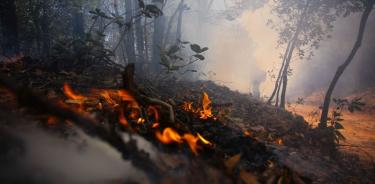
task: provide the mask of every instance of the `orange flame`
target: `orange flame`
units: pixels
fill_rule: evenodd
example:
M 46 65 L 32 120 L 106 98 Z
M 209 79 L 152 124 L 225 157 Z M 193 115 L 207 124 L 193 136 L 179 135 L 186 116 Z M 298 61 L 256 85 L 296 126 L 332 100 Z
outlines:
M 161 142 L 165 144 L 170 144 L 175 142 L 180 143 L 182 143 L 182 139 L 180 135 L 174 130 L 173 129 L 168 127 L 169 128 L 165 128 L 161 134 L 158 130 L 156 133 L 156 138 Z
M 160 124 L 158 123 L 153 123 L 152 128 L 158 128 Z
M 249 137 L 253 134 L 248 130 L 246 130 L 243 132 L 246 137 Z
M 77 94 L 73 92 L 73 91 L 69 85 L 65 82 L 63 87 L 63 91 L 66 96 L 70 99 L 75 100 L 82 101 L 86 98 L 85 97 Z
M 138 118 L 137 123 L 138 124 L 143 124 L 145 121 L 145 119 L 143 118 Z
M 57 118 L 53 116 L 49 116 L 47 120 L 47 124 L 50 125 L 56 124 L 58 120 Z
M 283 140 L 280 138 L 279 137 L 276 141 L 276 144 L 281 145 L 283 145 Z
M 122 101 L 126 101 L 131 103 L 132 107 L 135 108 L 139 109 L 140 107 L 138 103 L 132 95 L 128 91 L 124 90 L 119 90 L 118 92 L 118 96 L 120 97 Z
M 189 112 L 194 111 L 192 106 L 193 102 L 183 102 L 183 108 L 184 110 Z
M 201 142 L 207 145 L 212 145 L 212 143 L 211 142 L 207 140 L 202 136 L 198 133 L 197 134 L 198 138 L 202 141 Z
M 159 124 L 159 114 L 157 108 L 153 106 L 149 106 L 147 110 L 148 110 L 148 114 L 149 116 L 154 115 L 154 122 L 155 120 L 154 124 Z
M 183 138 L 188 144 L 192 152 L 196 155 L 198 155 L 198 149 L 200 148 L 197 143 L 197 142 L 199 139 L 199 138 L 191 134 L 184 134 Z
M 113 107 L 118 106 L 118 105 L 111 97 L 109 92 L 108 91 L 104 91 L 100 93 L 100 94 L 109 105 Z
M 123 110 L 120 110 L 119 113 L 119 123 L 124 126 L 127 127 L 129 126 L 129 123 L 125 117 L 124 114 Z
M 202 110 L 200 112 L 201 116 L 199 117 L 202 119 L 207 119 L 213 116 L 212 114 L 212 110 L 211 105 L 212 101 L 209 98 L 208 94 L 205 92 L 203 93 L 202 106 Z

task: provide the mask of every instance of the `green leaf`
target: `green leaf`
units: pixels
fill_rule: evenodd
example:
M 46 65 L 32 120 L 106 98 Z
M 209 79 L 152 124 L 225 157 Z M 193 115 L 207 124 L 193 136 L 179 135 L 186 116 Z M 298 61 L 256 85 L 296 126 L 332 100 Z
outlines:
M 143 9 L 144 7 L 145 9 L 145 4 L 143 0 L 138 0 L 138 3 L 139 7 Z
M 164 13 L 155 5 L 146 5 L 145 7 L 145 11 L 148 12 L 156 17 L 160 16 Z
M 208 49 L 208 47 L 205 47 L 201 49 L 201 53 L 207 51 Z
M 195 53 L 200 53 L 201 51 L 201 49 L 199 45 L 195 44 L 191 44 L 190 46 L 192 51 L 197 52 Z
M 180 50 L 179 46 L 177 45 L 172 45 L 174 46 L 170 47 L 167 53 L 169 55 L 173 54 Z
M 193 56 L 199 59 L 200 60 L 204 60 L 206 58 L 202 55 L 198 54 L 194 55 Z

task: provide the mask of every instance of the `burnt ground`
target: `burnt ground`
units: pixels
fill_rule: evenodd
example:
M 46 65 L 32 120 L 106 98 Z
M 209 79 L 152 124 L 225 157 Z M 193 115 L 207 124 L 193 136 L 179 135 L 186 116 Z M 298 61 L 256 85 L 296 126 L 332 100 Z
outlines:
M 138 158 L 123 156 L 123 160 L 138 161 L 144 158 L 153 160 L 153 164 L 149 163 L 144 165 L 156 165 L 161 174 L 156 181 L 162 182 L 205 183 L 258 183 L 312 183 L 372 183 L 374 179 L 374 165 L 362 162 L 357 156 L 346 152 L 338 152 L 334 159 L 323 154 L 314 142 L 314 130 L 301 116 L 271 106 L 250 96 L 233 91 L 226 87 L 220 86 L 208 81 L 188 81 L 174 80 L 154 81 L 143 78 L 136 74 L 136 80 L 137 89 L 144 95 L 164 101 L 172 106 L 175 114 L 176 123 L 168 122 L 168 113 L 164 108 L 160 108 L 160 129 L 167 127 L 172 127 L 180 132 L 199 133 L 214 144 L 213 146 L 202 145 L 198 155 L 192 154 L 188 145 L 181 145 L 177 144 L 165 145 L 156 140 L 154 134 L 155 130 L 150 130 L 147 126 L 135 127 L 130 131 L 115 125 L 115 129 L 132 140 L 128 133 L 140 135 L 135 146 L 148 152 L 148 156 Z M 91 149 L 87 135 L 94 137 L 95 133 L 87 133 L 86 139 L 83 133 L 75 128 L 76 122 L 66 122 L 60 117 L 62 123 L 50 125 L 48 121 L 49 113 L 37 112 L 30 107 L 18 106 L 15 95 L 1 87 L 2 98 L 0 102 L 1 112 L 1 140 L 3 147 L 1 154 L 2 171 L 15 162 L 22 168 L 29 165 L 18 163 L 27 152 L 32 152 L 33 147 L 24 146 L 28 142 L 23 140 L 29 138 L 19 135 L 26 134 L 36 128 L 48 132 L 49 136 L 74 143 L 80 150 Z M 84 71 L 61 70 L 57 71 L 48 66 L 44 67 L 32 60 L 11 63 L 2 66 L 2 73 L 15 80 L 18 85 L 31 89 L 44 98 L 51 102 L 58 101 L 65 98 L 62 92 L 62 87 L 65 81 L 82 94 L 89 93 L 91 88 L 102 89 L 118 89 L 122 87 L 121 74 L 122 69 L 110 66 L 94 66 Z M 201 106 L 203 92 L 207 93 L 212 101 L 212 107 L 215 118 L 201 119 L 197 114 L 184 110 L 183 106 L 184 102 L 191 101 L 195 107 Z M 155 181 L 154 178 L 129 174 L 123 177 L 117 175 L 102 180 L 90 179 L 85 181 L 99 181 L 107 183 L 113 183 L 135 181 L 141 183 Z M 62 176 L 57 172 L 43 180 L 40 176 L 26 169 L 19 170 L 15 167 L 14 172 L 19 172 L 27 176 L 25 180 L 38 181 L 54 181 Z M 101 123 L 100 127 L 105 127 L 113 121 L 113 111 L 96 112 L 95 120 Z M 130 172 L 135 169 L 142 170 L 147 174 L 148 170 L 134 162 L 125 168 Z M 5 181 L 20 181 L 20 178 L 12 178 L 10 173 L 0 177 Z M 143 152 L 135 151 L 128 154 L 143 154 Z M 148 144 L 152 149 L 142 147 Z M 38 165 L 43 163 L 33 163 L 33 167 Z M 81 174 L 82 179 L 89 176 Z

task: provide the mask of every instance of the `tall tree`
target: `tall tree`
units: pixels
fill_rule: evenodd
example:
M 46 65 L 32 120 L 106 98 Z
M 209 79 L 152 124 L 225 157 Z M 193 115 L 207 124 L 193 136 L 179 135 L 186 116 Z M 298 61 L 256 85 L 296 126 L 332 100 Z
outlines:
M 135 26 L 137 45 L 136 43 L 137 49 L 138 62 L 142 62 L 142 64 L 145 60 L 145 47 L 144 36 L 144 32 L 142 24 L 142 20 L 141 18 L 137 18 L 135 21 Z M 140 2 L 138 2 L 136 6 L 136 8 L 137 10 L 141 9 Z
M 152 67 L 155 72 L 157 72 L 161 71 L 160 60 L 161 60 L 160 55 L 160 50 L 161 48 L 164 35 L 165 26 L 166 22 L 166 19 L 164 15 L 162 15 L 157 17 L 156 17 L 154 21 L 154 30 L 152 40 Z M 162 11 L 165 4 L 165 1 L 163 0 L 155 0 L 154 2 L 157 7 Z
M 2 0 L 0 4 L 0 19 L 2 34 L 2 39 L 3 39 L 1 43 L 2 50 L 2 54 L 6 56 L 11 56 L 19 52 L 18 28 L 18 24 L 16 10 L 15 0 Z
M 184 4 L 184 0 L 181 0 L 181 1 L 178 8 L 179 12 L 178 16 L 177 25 L 176 36 L 177 40 L 181 40 L 182 34 L 182 21 L 183 13 L 186 8 L 186 5 Z
M 320 120 L 319 127 L 326 127 L 327 125 L 327 120 L 330 103 L 332 94 L 338 81 L 345 70 L 352 61 L 361 46 L 365 31 L 368 19 L 368 18 L 374 7 L 375 1 L 375 0 L 364 0 L 363 2 L 364 10 L 362 14 L 359 26 L 359 32 L 358 30 L 356 41 L 349 55 L 343 64 L 342 64 L 338 67 L 334 76 L 329 86 L 325 95 L 324 104 L 323 102 L 322 112 Z
M 49 55 L 50 47 L 51 49 L 50 24 L 50 11 L 49 2 L 46 0 L 42 2 L 42 14 L 41 23 L 42 37 L 42 41 L 43 45 L 42 50 L 43 51 L 42 55 L 46 57 L 47 56 Z
M 287 44 L 285 52 L 282 58 L 282 64 L 275 83 L 274 88 L 268 101 L 270 104 L 277 94 L 276 100 L 280 98 L 280 107 L 285 109 L 288 77 L 291 73 L 291 64 L 296 55 L 300 60 L 309 59 L 314 55 L 314 50 L 319 48 L 319 44 L 322 40 L 330 37 L 329 33 L 333 30 L 333 24 L 338 16 L 346 14 L 346 6 L 356 0 L 349 0 L 345 1 L 341 0 L 321 0 L 317 1 L 313 0 L 276 0 L 272 10 L 273 13 L 277 16 L 276 23 L 272 20 L 269 20 L 268 24 L 274 29 L 279 32 L 279 37 L 278 44 L 279 46 Z M 280 91 L 280 97 L 278 96 Z
M 135 52 L 136 54 L 135 45 L 135 32 L 133 26 L 130 26 L 128 31 L 126 33 L 125 46 L 127 57 L 129 61 L 127 62 L 134 62 L 136 61 Z M 133 0 L 125 0 L 125 13 L 126 17 L 125 20 L 131 24 L 133 24 L 134 20 L 133 19 L 134 13 Z
M 72 9 L 72 21 L 73 33 L 73 37 L 76 39 L 83 39 L 85 34 L 85 30 L 84 19 L 82 3 L 81 1 L 78 1 L 74 6 Z

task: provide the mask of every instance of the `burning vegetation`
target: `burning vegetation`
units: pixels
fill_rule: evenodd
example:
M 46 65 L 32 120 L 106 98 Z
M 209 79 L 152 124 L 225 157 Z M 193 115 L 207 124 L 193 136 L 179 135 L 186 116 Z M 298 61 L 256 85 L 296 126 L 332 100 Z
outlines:
M 373 90 L 348 98 L 333 97 L 335 88 L 346 69 L 355 59 L 364 40 L 367 26 L 374 17 L 370 16 L 375 6 L 375 0 L 273 0 L 232 0 L 228 1 L 200 0 L 127 0 L 123 1 L 39 0 L 1 0 L 0 8 L 0 183 L 219 183 L 254 184 L 371 183 L 375 181 L 373 154 L 373 133 L 375 127 L 369 125 L 373 120 Z M 337 68 L 330 83 L 323 99 L 312 106 L 304 104 L 307 100 L 299 96 L 295 104 L 290 102 L 289 95 L 291 76 L 295 73 L 320 73 L 315 71 L 299 71 L 302 66 L 295 66 L 298 61 L 314 59 L 323 42 L 332 39 L 335 22 L 353 15 L 358 17 L 355 43 L 347 58 Z M 249 94 L 234 91 L 218 83 L 234 87 L 253 91 Z M 360 132 L 354 124 L 363 122 L 361 129 L 366 125 L 367 133 Z M 352 149 L 361 150 L 362 154 L 353 154 Z M 355 115 L 351 113 L 363 110 L 365 114 Z M 264 19 L 264 28 L 259 23 L 259 18 Z M 318 108 L 311 113 L 299 112 Z M 353 137 L 357 138 L 358 145 L 353 144 Z M 304 74 L 300 78 L 309 78 Z

